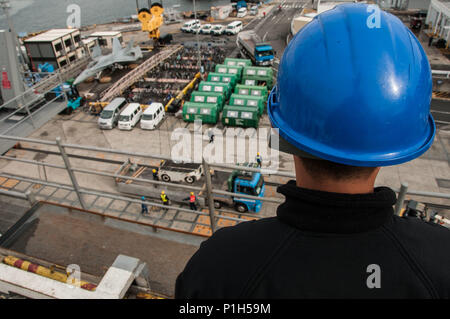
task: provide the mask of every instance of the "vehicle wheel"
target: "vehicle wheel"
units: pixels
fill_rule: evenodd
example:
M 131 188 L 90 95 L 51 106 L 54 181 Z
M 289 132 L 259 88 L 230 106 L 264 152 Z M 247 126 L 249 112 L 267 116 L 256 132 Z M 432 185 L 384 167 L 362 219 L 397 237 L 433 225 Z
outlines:
M 235 206 L 235 210 L 241 213 L 244 213 L 248 211 L 248 209 L 246 205 L 242 203 L 237 203 Z
M 217 201 L 214 201 L 214 208 L 216 209 L 220 209 L 222 206 L 221 202 Z
M 171 181 L 170 177 L 166 174 L 163 174 L 161 177 L 164 182 L 170 182 Z
M 195 176 L 189 176 L 185 177 L 185 182 L 189 184 L 190 184 L 194 183 L 196 179 Z

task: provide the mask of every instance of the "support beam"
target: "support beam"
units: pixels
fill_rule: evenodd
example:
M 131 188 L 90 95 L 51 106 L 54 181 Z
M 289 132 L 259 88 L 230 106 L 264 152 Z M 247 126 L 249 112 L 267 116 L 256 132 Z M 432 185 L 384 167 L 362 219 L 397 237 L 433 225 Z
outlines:
M 66 152 L 64 146 L 62 146 L 60 137 L 56 137 L 56 143 L 59 149 L 64 162 L 68 173 L 81 206 L 83 209 L 87 209 L 87 207 L 84 202 L 84 201 L 80 192 L 80 188 L 70 164 L 70 162 Z

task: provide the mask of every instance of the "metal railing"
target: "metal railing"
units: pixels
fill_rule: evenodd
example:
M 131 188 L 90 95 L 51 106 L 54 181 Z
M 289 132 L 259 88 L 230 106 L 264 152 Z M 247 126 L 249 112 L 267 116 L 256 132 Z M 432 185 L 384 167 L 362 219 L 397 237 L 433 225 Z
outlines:
M 170 160 L 170 157 L 157 154 L 134 152 L 73 144 L 64 143 L 58 138 L 54 141 L 0 135 L 0 140 L 11 140 L 19 142 L 35 143 L 54 147 L 58 149 L 57 154 L 62 157 L 63 165 L 7 156 L 0 156 L 0 159 L 65 170 L 70 177 L 71 185 L 23 177 L 21 180 L 64 189 L 75 192 L 81 208 L 88 209 L 82 195 L 95 195 L 115 199 L 120 199 L 135 203 L 146 204 L 155 207 L 193 213 L 209 217 L 212 232 L 217 231 L 216 218 L 240 222 L 247 221 L 247 219 L 227 216 L 223 214 L 216 216 L 216 211 L 230 213 L 230 210 L 218 209 L 214 207 L 213 194 L 236 197 L 235 193 L 215 188 L 211 182 L 211 167 L 233 170 L 237 170 L 253 172 L 258 172 L 264 175 L 296 178 L 294 173 L 282 171 L 277 171 L 269 169 L 227 164 L 209 163 L 204 158 L 202 164 L 205 177 L 205 182 L 203 187 L 180 184 L 133 177 L 115 173 L 111 173 L 84 168 L 73 167 L 70 161 L 71 154 L 67 152 L 67 149 L 101 152 L 144 158 L 163 160 Z M 166 186 L 200 192 L 205 192 L 208 213 L 198 210 L 193 210 L 171 205 L 165 205 L 152 201 L 136 199 L 130 196 L 122 195 L 91 189 L 82 188 L 78 183 L 75 173 L 89 174 L 140 182 L 157 185 Z M 403 207 L 406 195 L 432 197 L 450 199 L 450 194 L 409 190 L 407 184 L 402 184 L 401 189 L 393 189 L 399 194 L 395 209 L 397 216 Z M 278 204 L 283 202 L 282 198 L 268 197 L 259 197 L 239 193 L 238 198 L 254 199 Z M 10 191 L 0 190 L 0 194 L 5 194 L 33 201 L 33 194 Z M 232 212 L 238 215 L 252 217 L 258 219 L 258 216 L 236 212 Z

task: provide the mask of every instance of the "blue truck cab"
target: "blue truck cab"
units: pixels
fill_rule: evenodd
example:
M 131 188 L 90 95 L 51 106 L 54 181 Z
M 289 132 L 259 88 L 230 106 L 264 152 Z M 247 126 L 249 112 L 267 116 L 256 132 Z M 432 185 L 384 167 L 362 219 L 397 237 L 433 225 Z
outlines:
M 234 206 L 237 211 L 241 213 L 244 213 L 248 211 L 256 212 L 260 211 L 262 205 L 262 201 L 260 200 L 241 197 L 237 196 L 240 194 L 250 195 L 252 196 L 263 197 L 265 193 L 265 184 L 264 179 L 261 173 L 253 172 L 247 172 L 236 170 L 231 173 L 231 174 L 228 180 L 228 190 L 236 194 L 233 198 Z
M 254 54 L 255 60 L 255 64 L 259 66 L 265 66 L 272 65 L 273 63 L 274 57 L 274 53 L 273 49 L 271 45 L 266 43 L 260 43 L 256 45 L 255 46 L 255 50 Z

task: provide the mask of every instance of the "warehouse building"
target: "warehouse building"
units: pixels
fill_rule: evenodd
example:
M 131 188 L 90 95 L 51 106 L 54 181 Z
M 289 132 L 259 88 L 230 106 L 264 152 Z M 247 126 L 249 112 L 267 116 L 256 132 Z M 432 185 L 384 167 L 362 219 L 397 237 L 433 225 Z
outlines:
M 77 29 L 52 29 L 23 41 L 34 70 L 38 70 L 38 65 L 48 62 L 56 69 L 63 67 L 84 56 L 84 50 L 81 41 L 80 31 Z
M 112 49 L 112 45 L 113 41 L 114 38 L 118 38 L 120 43 L 124 42 L 123 41 L 122 33 L 119 31 L 99 31 L 101 32 L 96 32 L 89 35 L 89 38 L 96 38 L 100 46 Z
M 450 33 L 450 1 L 445 1 L 431 0 L 428 11 L 426 19 L 426 23 L 429 25 L 429 29 L 431 33 L 438 37 L 449 41 Z
M 427 10 L 430 5 L 430 0 L 376 0 L 377 3 L 381 8 L 386 9 L 408 10 L 412 10 L 416 9 L 423 10 Z

